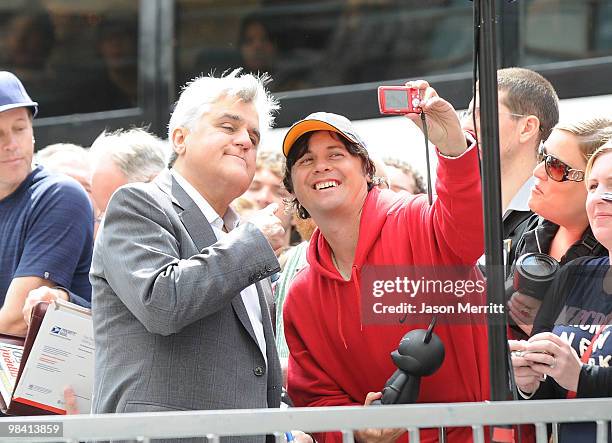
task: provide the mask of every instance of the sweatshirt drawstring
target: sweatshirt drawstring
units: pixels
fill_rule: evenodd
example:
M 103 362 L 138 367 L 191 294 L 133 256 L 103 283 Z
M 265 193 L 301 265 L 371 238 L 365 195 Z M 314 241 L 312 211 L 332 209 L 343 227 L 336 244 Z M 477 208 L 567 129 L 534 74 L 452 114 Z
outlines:
M 337 323 L 339 335 L 345 348 L 348 349 L 348 345 L 345 337 L 343 332 L 342 321 L 342 307 L 340 301 L 340 295 L 338 289 L 338 285 L 334 283 L 334 290 L 336 302 L 337 318 Z
M 361 293 L 359 281 L 357 274 L 357 266 L 354 265 L 352 268 L 352 273 L 351 278 L 354 283 L 356 290 L 357 294 L 358 316 L 359 314 L 360 324 L 360 331 L 363 331 L 362 315 L 361 310 Z
M 348 346 L 343 330 L 342 317 L 342 305 L 340 299 L 340 295 L 337 284 L 334 284 L 334 291 L 336 302 L 337 318 L 337 322 L 338 332 L 343 344 L 346 350 Z M 358 280 L 357 271 L 357 266 L 353 265 L 351 275 L 351 280 L 355 287 L 357 295 L 357 299 L 358 313 L 360 321 L 360 330 L 363 331 L 363 325 L 361 319 L 361 296 L 360 285 Z

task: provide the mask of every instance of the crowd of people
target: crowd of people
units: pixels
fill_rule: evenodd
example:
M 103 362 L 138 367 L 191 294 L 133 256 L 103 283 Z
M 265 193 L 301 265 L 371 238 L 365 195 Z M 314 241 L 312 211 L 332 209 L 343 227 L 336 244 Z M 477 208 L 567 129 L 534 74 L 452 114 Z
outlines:
M 509 347 L 517 390 L 524 399 L 612 396 L 611 354 L 612 282 L 610 251 L 612 240 L 612 117 L 603 116 L 559 123 L 558 98 L 551 84 L 536 72 L 518 67 L 498 70 L 500 148 L 479 145 L 480 123 L 479 96 L 475 96 L 463 117 L 423 79 L 405 84 L 418 89 L 431 143 L 437 147 L 438 167 L 434 202 L 429 204 L 420 174 L 400 159 L 374 159 L 352 123 L 342 115 L 318 111 L 291 125 L 281 146 L 262 148 L 262 134 L 270 128 L 279 105 L 266 88 L 266 78 L 239 71 L 199 77 L 185 86 L 170 117 L 167 141 L 139 128 L 102 133 L 87 147 L 59 143 L 35 152 L 33 122 L 39 107 L 12 72 L 0 73 L 0 333 L 24 336 L 34 304 L 63 299 L 92 309 L 95 344 L 95 372 L 91 412 L 110 413 L 281 407 L 281 399 L 298 407 L 369 405 L 382 397 L 381 391 L 396 368 L 389 356 L 409 330 L 428 326 L 413 323 L 371 324 L 362 319 L 364 269 L 388 266 L 473 267 L 483 255 L 484 232 L 479 150 L 500 149 L 503 222 L 506 254 Z M 477 402 L 489 399 L 489 369 L 486 319 L 474 313 L 458 324 L 438 323 L 436 331 L 446 350 L 440 370 L 422 379 L 418 403 Z M 525 295 L 514 285 L 517 259 L 529 252 L 546 253 L 561 266 L 547 292 Z M 360 429 L 353 434 L 357 442 L 407 441 L 403 429 Z M 562 442 L 595 437 L 594 424 L 578 424 L 561 427 Z M 340 442 L 343 436 L 333 432 L 310 435 L 294 430 L 296 442 Z M 471 428 L 448 428 L 448 442 L 471 442 Z M 421 441 L 437 442 L 438 430 L 421 430 Z M 228 442 L 266 441 L 265 435 L 227 439 Z M 407 118 L 422 129 L 421 116 L 408 113 Z

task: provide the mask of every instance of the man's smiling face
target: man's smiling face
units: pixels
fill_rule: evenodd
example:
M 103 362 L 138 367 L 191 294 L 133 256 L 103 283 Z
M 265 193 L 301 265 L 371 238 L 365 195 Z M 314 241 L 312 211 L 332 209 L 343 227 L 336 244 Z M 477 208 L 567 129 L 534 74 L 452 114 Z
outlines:
M 350 154 L 340 137 L 337 133 L 328 131 L 318 131 L 313 133 L 308 142 L 308 149 L 295 163 L 292 168 L 292 181 L 295 195 L 299 202 L 313 217 L 316 222 L 317 214 L 329 214 L 346 209 L 351 209 L 353 205 L 362 203 L 367 193 L 367 180 L 361 158 Z

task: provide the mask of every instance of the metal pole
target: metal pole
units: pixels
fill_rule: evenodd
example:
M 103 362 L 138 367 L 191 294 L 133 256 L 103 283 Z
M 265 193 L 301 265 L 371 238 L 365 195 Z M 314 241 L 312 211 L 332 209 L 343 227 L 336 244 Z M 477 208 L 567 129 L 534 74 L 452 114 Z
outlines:
M 486 271 L 487 279 L 487 302 L 505 307 L 503 258 L 502 251 L 502 236 L 499 140 L 496 48 L 495 27 L 495 0 L 478 0 L 480 7 L 480 32 L 478 66 L 479 70 L 480 128 L 481 145 L 483 162 L 482 167 L 482 177 L 484 212 Z M 491 399 L 495 401 L 508 400 L 510 395 L 508 382 L 507 357 L 506 313 L 502 314 L 488 314 L 488 329 Z

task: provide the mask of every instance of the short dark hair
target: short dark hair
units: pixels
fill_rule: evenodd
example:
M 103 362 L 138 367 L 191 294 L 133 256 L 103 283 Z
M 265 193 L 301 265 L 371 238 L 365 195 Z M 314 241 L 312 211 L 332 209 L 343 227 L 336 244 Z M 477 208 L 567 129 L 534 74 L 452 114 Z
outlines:
M 291 171 L 296 162 L 307 152 L 310 139 L 314 133 L 319 131 L 312 131 L 301 135 L 295 142 L 290 150 L 286 160 L 283 180 L 283 184 L 289 193 L 294 194 Z M 368 192 L 375 186 L 371 180 L 374 176 L 376 171 L 375 166 L 364 146 L 350 141 L 340 134 L 332 131 L 328 131 L 331 136 L 343 143 L 350 155 L 361 158 L 362 167 L 363 171 L 368 179 Z M 296 197 L 286 203 L 295 207 L 298 218 L 306 219 L 311 216 L 308 212 L 299 202 Z
M 504 103 L 512 113 L 524 115 L 535 115 L 540 120 L 540 128 L 541 140 L 547 139 L 553 128 L 558 122 L 559 118 L 558 97 L 551 83 L 537 72 L 524 68 L 513 67 L 498 70 L 497 74 L 498 82 L 498 90 L 506 93 Z
M 269 40 L 276 46 L 278 46 L 278 38 L 274 30 L 274 22 L 271 16 L 259 12 L 255 12 L 247 15 L 243 18 L 240 24 L 239 29 L 238 45 L 241 46 L 246 42 L 246 34 L 249 27 L 254 24 L 261 24 L 265 31 Z

